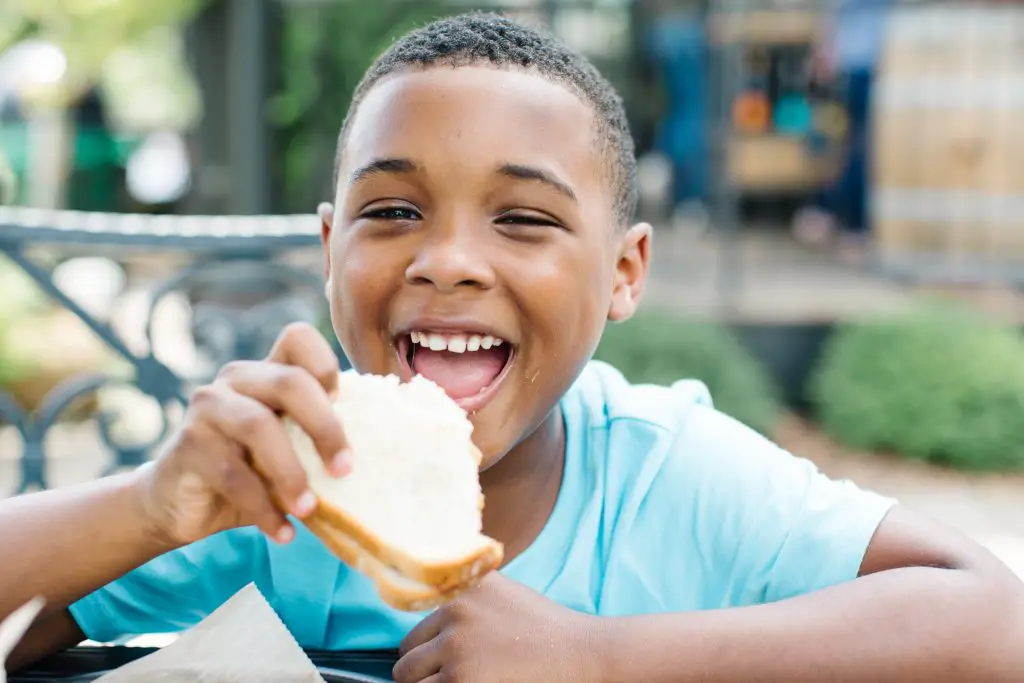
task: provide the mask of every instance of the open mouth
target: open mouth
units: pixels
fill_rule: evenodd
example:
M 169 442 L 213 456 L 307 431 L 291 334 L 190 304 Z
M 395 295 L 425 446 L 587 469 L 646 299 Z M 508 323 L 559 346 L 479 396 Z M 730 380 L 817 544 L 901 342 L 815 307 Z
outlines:
M 438 385 L 467 412 L 478 410 L 492 397 L 512 365 L 516 352 L 513 345 L 499 338 L 487 335 L 469 332 L 457 333 L 442 333 L 423 330 L 401 335 L 397 340 L 398 353 L 410 377 L 418 374 Z

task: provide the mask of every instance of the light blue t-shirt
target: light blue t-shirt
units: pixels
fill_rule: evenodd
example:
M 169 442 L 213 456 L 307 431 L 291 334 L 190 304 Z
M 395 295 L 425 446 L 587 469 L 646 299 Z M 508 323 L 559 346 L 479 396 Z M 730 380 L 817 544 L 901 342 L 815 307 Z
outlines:
M 631 385 L 611 366 L 593 361 L 562 401 L 567 434 L 564 480 L 552 516 L 533 544 L 502 570 L 504 574 L 571 608 L 603 616 L 704 610 L 776 601 L 854 579 L 872 535 L 894 501 L 824 477 L 809 461 L 796 458 L 712 407 L 704 385 L 686 380 L 669 387 Z M 309 648 L 358 649 L 393 648 L 424 615 L 395 612 L 381 603 L 368 579 L 344 566 L 303 528 L 290 546 L 276 546 L 251 528 L 223 533 L 160 557 L 71 606 L 71 612 L 89 639 L 107 642 L 138 634 L 180 631 L 195 624 L 248 583 L 255 582 L 302 646 Z

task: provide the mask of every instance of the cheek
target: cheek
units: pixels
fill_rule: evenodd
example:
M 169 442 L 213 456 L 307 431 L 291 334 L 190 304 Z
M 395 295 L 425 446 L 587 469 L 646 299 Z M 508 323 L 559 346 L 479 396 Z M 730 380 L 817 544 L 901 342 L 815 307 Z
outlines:
M 362 348 L 375 342 L 386 325 L 387 305 L 394 280 L 380 261 L 373 265 L 373 259 L 363 257 L 356 249 L 336 250 L 331 261 L 336 264 L 333 272 L 334 290 L 331 300 L 332 317 L 335 330 L 346 352 L 353 360 L 366 359 L 373 349 Z
M 594 267 L 599 255 L 582 249 L 575 249 L 557 259 L 536 262 L 530 272 L 532 276 L 527 282 L 528 293 L 521 297 L 521 305 L 526 308 L 534 328 L 531 332 L 543 345 L 545 353 L 554 357 L 532 359 L 534 364 L 551 361 L 565 362 L 589 356 L 603 326 L 608 306 L 608 285 L 604 269 Z

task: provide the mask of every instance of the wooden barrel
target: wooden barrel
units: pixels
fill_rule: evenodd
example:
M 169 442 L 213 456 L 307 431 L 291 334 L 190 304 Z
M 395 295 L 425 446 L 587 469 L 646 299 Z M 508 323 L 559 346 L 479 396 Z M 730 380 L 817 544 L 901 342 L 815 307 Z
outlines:
M 1011 6 L 961 6 L 908 7 L 895 11 L 890 18 L 874 93 L 873 120 L 872 216 L 880 264 L 922 278 L 985 281 L 1024 281 L 1024 9 Z

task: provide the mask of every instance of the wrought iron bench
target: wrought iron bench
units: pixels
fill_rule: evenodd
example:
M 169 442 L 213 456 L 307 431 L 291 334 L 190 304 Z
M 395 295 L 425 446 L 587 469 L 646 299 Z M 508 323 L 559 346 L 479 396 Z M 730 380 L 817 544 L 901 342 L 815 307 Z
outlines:
M 168 409 L 184 404 L 192 384 L 205 378 L 181 376 L 154 355 L 153 348 L 153 315 L 162 300 L 173 292 L 189 292 L 193 301 L 192 339 L 219 364 L 235 358 L 257 358 L 285 324 L 297 320 L 314 321 L 320 312 L 299 296 L 305 291 L 312 300 L 322 300 L 323 281 L 315 272 L 285 262 L 287 253 L 319 246 L 320 227 L 316 216 L 157 216 L 76 212 L 0 207 L 0 251 L 38 284 L 43 291 L 85 323 L 112 351 L 130 364 L 134 374 L 126 380 L 163 407 L 163 432 L 153 442 L 140 445 L 119 443 L 112 433 L 110 415 L 99 414 L 99 432 L 104 443 L 114 454 L 109 470 L 140 465 L 169 430 Z M 103 255 L 122 262 L 137 253 L 173 253 L 188 263 L 153 289 L 144 330 L 149 350 L 134 353 L 108 322 L 95 317 L 55 283 L 53 267 L 35 253 L 41 250 L 62 259 Z M 47 488 L 45 436 L 75 399 L 125 379 L 99 373 L 74 378 L 51 391 L 36 410 L 30 414 L 7 393 L 0 391 L 0 420 L 16 427 L 23 441 L 18 492 Z M 266 288 L 262 301 L 245 309 L 203 300 L 210 291 L 228 284 L 251 290 L 257 282 Z

